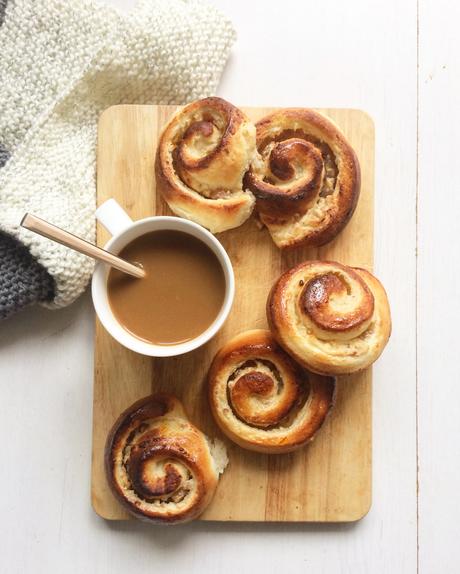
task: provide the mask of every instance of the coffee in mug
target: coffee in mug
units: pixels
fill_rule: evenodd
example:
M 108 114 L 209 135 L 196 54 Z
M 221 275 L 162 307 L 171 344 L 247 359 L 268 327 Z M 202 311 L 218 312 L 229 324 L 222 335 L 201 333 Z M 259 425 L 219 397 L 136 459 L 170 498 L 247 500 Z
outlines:
M 113 314 L 122 327 L 136 337 L 144 341 L 158 345 L 176 345 L 193 339 L 205 331 L 215 320 L 223 305 L 226 288 L 225 276 L 221 264 L 212 250 L 201 240 L 186 233 L 175 230 L 159 230 L 146 233 L 136 238 L 121 249 L 119 256 L 129 261 L 142 265 L 147 274 L 144 278 L 138 279 L 112 268 L 109 273 L 107 286 L 109 303 Z

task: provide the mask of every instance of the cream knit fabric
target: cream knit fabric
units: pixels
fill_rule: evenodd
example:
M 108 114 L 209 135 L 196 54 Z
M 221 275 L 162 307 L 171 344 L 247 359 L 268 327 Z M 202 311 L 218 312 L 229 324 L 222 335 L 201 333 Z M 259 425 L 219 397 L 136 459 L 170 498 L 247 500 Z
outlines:
M 27 210 L 92 242 L 95 236 L 95 148 L 97 119 L 102 110 L 117 103 L 182 103 L 213 94 L 235 37 L 232 26 L 216 9 L 198 0 L 142 0 L 131 14 L 123 15 L 108 7 L 86 0 L 0 0 L 0 99 L 0 165 L 5 164 L 0 170 L 0 230 L 19 240 L 54 279 L 54 299 L 46 305 L 61 307 L 69 304 L 82 293 L 90 277 L 93 265 L 91 260 L 18 227 L 23 215 Z

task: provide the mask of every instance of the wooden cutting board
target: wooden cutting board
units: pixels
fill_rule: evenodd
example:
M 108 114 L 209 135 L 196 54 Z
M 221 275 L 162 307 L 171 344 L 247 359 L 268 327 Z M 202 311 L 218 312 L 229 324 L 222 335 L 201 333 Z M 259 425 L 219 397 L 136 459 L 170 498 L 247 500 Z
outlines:
M 362 189 L 357 209 L 349 225 L 335 241 L 319 249 L 301 249 L 291 253 L 282 253 L 273 244 L 267 231 L 258 227 L 254 217 L 239 228 L 218 235 L 233 263 L 237 286 L 234 306 L 227 323 L 218 335 L 204 347 L 184 356 L 164 359 L 150 359 L 125 349 L 107 334 L 96 320 L 93 428 L 92 503 L 95 510 L 102 517 L 113 520 L 129 518 L 108 489 L 103 468 L 103 450 L 109 428 L 121 412 L 136 400 L 158 390 L 174 392 L 183 402 L 192 421 L 209 436 L 220 436 L 227 444 L 230 463 L 221 480 L 213 502 L 202 516 L 201 520 L 236 521 L 256 521 L 341 522 L 358 520 L 368 512 L 371 501 L 371 370 L 339 379 L 336 405 L 333 413 L 312 443 L 298 452 L 284 455 L 262 455 L 243 450 L 223 437 L 212 420 L 205 395 L 205 377 L 212 358 L 219 347 L 231 337 L 247 329 L 266 327 L 265 302 L 271 285 L 283 271 L 306 259 L 321 258 L 372 269 L 373 245 L 374 128 L 371 118 L 362 111 L 347 109 L 320 109 L 339 125 L 358 154 L 362 172 Z M 109 108 L 101 116 L 99 124 L 97 174 L 98 205 L 113 196 L 134 219 L 172 213 L 155 190 L 154 165 L 155 152 L 161 128 L 177 107 L 124 105 Z M 274 109 L 270 108 L 242 108 L 254 122 Z M 98 245 L 104 245 L 109 237 L 100 225 L 97 232 Z

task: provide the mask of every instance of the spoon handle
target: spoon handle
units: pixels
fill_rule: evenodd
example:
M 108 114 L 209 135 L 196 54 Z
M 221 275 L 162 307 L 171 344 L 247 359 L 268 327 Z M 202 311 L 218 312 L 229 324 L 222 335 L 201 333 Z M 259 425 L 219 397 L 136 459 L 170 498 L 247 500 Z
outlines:
M 76 236 L 54 225 L 31 214 L 26 213 L 21 222 L 21 226 L 66 246 L 92 258 L 102 261 L 119 270 L 139 278 L 145 277 L 145 272 L 142 268 L 128 262 L 123 259 Z

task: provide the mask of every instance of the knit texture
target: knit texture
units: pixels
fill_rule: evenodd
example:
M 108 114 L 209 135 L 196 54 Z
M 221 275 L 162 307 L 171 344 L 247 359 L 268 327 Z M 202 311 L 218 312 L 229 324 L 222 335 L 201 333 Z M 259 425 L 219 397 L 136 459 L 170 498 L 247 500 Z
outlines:
M 97 119 L 103 109 L 118 103 L 185 103 L 214 93 L 234 39 L 233 27 L 216 9 L 198 0 L 142 0 L 128 16 L 88 0 L 0 0 L 0 151 L 0 293 L 0 317 L 4 317 L 30 303 L 38 302 L 51 307 L 63 307 L 74 301 L 87 285 L 93 269 L 92 260 L 21 228 L 18 224 L 27 210 L 89 241 L 95 240 L 95 150 Z
M 0 27 L 3 23 L 6 9 L 6 7 L 8 0 L 0 0 Z

